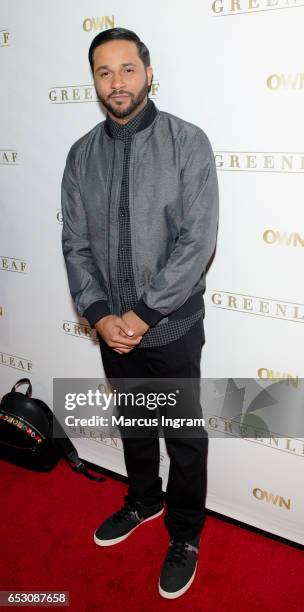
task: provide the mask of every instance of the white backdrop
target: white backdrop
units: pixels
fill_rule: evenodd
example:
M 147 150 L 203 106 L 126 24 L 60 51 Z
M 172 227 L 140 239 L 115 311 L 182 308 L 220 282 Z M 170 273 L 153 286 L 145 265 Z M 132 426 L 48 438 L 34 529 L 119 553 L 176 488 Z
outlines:
M 104 118 L 95 95 L 87 55 L 91 40 L 100 30 L 117 25 L 137 31 L 150 50 L 154 74 L 153 99 L 160 110 L 166 110 L 202 127 L 208 134 L 216 154 L 221 198 L 217 253 L 207 277 L 205 332 L 206 340 L 202 356 L 202 376 L 208 377 L 282 378 L 282 385 L 291 384 L 295 394 L 301 392 L 300 376 L 304 376 L 302 353 L 304 312 L 303 279 L 303 174 L 304 170 L 303 115 L 304 75 L 302 71 L 304 0 L 228 0 L 175 2 L 155 0 L 150 10 L 139 0 L 108 2 L 69 0 L 48 2 L 4 0 L 0 18 L 1 120 L 0 145 L 1 207 L 1 251 L 0 346 L 1 396 L 21 377 L 29 374 L 36 396 L 51 404 L 53 377 L 103 377 L 99 348 L 85 319 L 78 318 L 70 296 L 61 248 L 60 184 L 66 157 L 71 144 Z M 210 444 L 207 507 L 304 544 L 303 527 L 304 490 L 302 484 L 304 460 L 304 442 L 281 439 L 278 448 L 259 440 L 212 439 Z M 120 441 L 77 440 L 77 447 L 82 457 L 125 475 Z M 169 461 L 163 446 L 161 468 L 165 487 Z

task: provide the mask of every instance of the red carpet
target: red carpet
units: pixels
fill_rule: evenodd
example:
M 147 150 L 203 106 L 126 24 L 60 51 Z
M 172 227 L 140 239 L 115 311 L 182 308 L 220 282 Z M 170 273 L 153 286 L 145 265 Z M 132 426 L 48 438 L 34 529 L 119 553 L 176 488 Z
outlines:
M 97 547 L 93 541 L 93 531 L 108 515 L 120 506 L 127 489 L 125 484 L 109 478 L 101 485 L 73 472 L 63 459 L 52 472 L 45 474 L 31 472 L 0 461 L 2 501 L 1 506 L 1 550 L 0 584 L 1 590 L 64 590 L 70 592 L 70 608 L 72 612 L 97 610 L 146 612 L 170 609 L 175 611 L 234 612 L 277 612 L 281 611 L 303 612 L 304 606 L 303 594 L 304 556 L 303 551 L 208 516 L 203 533 L 197 574 L 193 585 L 185 595 L 174 601 L 163 600 L 158 593 L 158 575 L 167 549 L 168 537 L 161 517 L 138 528 L 125 542 L 109 548 Z

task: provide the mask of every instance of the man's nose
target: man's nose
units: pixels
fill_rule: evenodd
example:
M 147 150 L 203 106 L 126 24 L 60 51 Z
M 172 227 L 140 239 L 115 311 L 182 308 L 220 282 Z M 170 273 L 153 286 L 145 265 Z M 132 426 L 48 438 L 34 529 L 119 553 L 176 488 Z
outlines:
M 118 73 L 119 74 L 113 74 L 111 85 L 112 89 L 121 89 L 124 85 L 124 80 L 122 75 Z

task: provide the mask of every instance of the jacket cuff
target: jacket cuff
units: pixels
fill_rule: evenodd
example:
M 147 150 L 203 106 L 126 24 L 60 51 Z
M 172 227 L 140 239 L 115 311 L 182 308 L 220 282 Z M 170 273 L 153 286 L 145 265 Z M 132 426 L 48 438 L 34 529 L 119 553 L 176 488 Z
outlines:
M 93 329 L 97 321 L 103 317 L 111 314 L 106 300 L 98 300 L 92 304 L 84 311 L 83 315 L 88 321 Z
M 155 325 L 159 320 L 165 316 L 165 315 L 155 309 L 149 308 L 141 298 L 135 306 L 133 310 L 139 317 L 151 327 Z

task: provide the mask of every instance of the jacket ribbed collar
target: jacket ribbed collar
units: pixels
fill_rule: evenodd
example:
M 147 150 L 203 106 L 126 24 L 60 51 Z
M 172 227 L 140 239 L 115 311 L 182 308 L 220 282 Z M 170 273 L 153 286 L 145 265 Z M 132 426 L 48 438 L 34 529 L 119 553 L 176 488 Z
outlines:
M 136 133 L 146 128 L 153 122 L 158 111 L 157 110 L 153 101 L 149 97 L 147 104 L 142 110 L 143 114 L 139 123 L 136 127 Z M 104 126 L 107 133 L 111 138 L 115 138 L 115 128 L 113 131 L 113 124 L 116 123 L 108 114 Z M 125 125 L 127 127 L 129 123 L 132 123 L 133 119 Z M 136 117 L 133 118 L 136 119 Z

